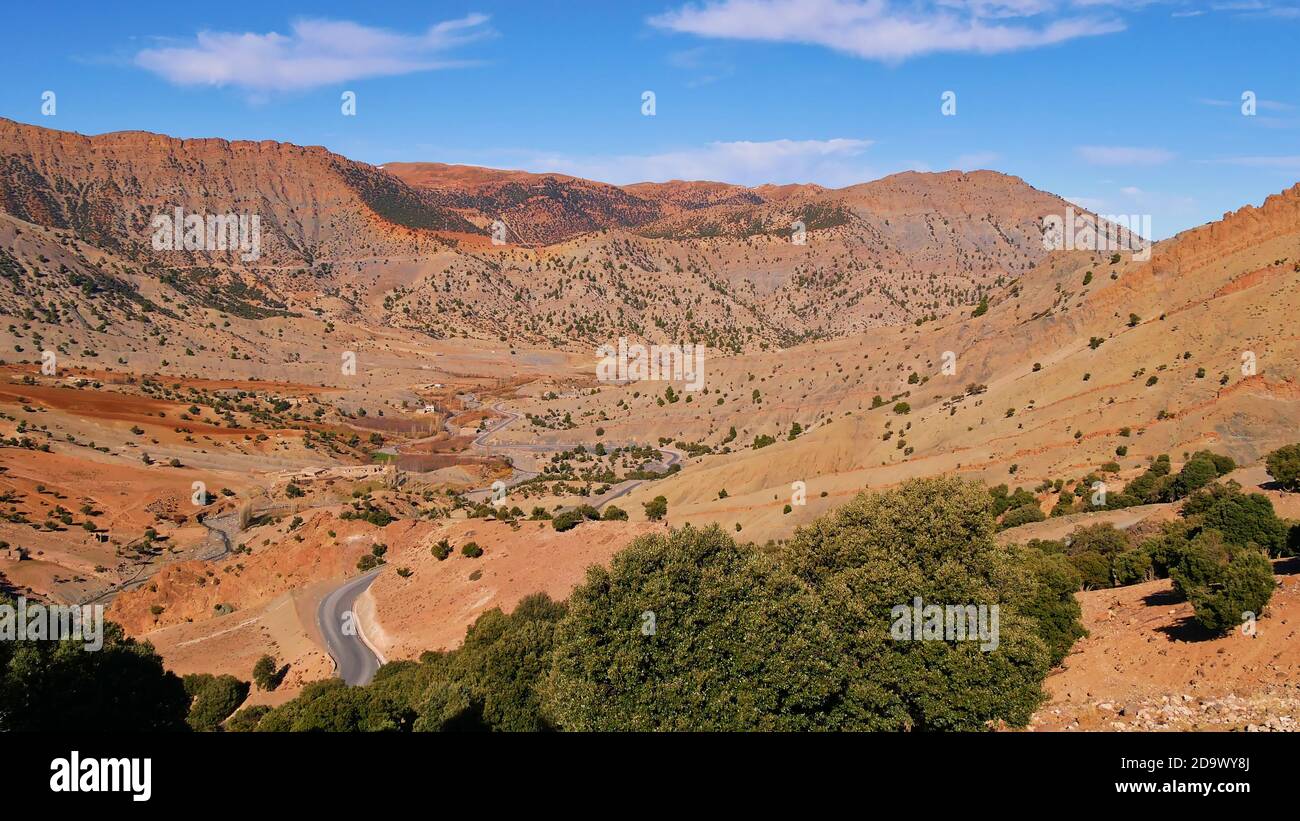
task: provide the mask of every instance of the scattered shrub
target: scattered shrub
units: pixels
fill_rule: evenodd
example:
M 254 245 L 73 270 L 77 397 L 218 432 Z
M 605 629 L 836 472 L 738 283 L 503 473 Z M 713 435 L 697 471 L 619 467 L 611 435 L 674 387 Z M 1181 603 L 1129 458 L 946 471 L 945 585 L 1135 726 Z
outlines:
M 431 553 L 440 561 L 447 559 L 450 555 L 452 551 L 452 547 L 448 539 L 444 538 L 436 543 L 431 549 Z
M 1011 509 L 1003 518 L 1001 525 L 1002 529 L 1007 529 L 1034 522 L 1044 521 L 1048 518 L 1036 503 L 1031 505 L 1025 505 Z
M 646 516 L 652 521 L 660 521 L 666 516 L 668 509 L 668 503 L 666 497 L 662 496 L 656 496 L 651 502 L 643 503 Z
M 557 531 L 562 532 L 572 529 L 585 520 L 585 516 L 577 510 L 567 510 L 554 515 L 551 519 L 553 529 Z

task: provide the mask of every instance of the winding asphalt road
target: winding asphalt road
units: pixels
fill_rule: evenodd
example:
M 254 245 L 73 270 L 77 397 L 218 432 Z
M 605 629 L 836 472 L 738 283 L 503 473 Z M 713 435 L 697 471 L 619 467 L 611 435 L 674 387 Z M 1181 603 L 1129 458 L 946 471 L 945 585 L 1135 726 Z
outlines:
M 360 622 L 355 611 L 355 602 L 358 596 L 367 589 L 377 576 L 379 569 L 375 569 L 346 583 L 330 592 L 322 601 L 318 609 L 317 623 L 336 668 L 336 674 L 349 685 L 362 685 L 370 683 L 382 662 L 360 636 Z M 345 634 L 345 624 L 350 625 L 353 635 Z M 353 616 L 345 622 L 345 616 L 350 610 Z
M 336 665 L 336 674 L 351 686 L 370 683 L 382 662 L 361 637 L 360 623 L 354 608 L 355 599 L 374 581 L 380 567 L 334 588 L 323 600 L 318 610 L 317 622 L 329 653 Z M 523 416 L 498 404 L 493 409 L 507 418 L 476 436 L 472 443 L 474 448 L 498 452 L 512 450 L 535 452 L 555 451 L 571 445 L 517 443 L 490 445 L 485 440 Z M 644 480 L 628 480 L 615 487 L 595 507 L 599 507 L 637 488 Z M 658 448 L 665 457 L 661 463 L 667 470 L 685 455 L 675 450 Z M 539 474 L 516 468 L 506 486 L 511 487 Z M 353 636 L 343 633 L 344 614 L 352 610 Z M 491 488 L 481 488 L 465 495 L 472 500 L 477 495 L 485 497 L 491 493 Z

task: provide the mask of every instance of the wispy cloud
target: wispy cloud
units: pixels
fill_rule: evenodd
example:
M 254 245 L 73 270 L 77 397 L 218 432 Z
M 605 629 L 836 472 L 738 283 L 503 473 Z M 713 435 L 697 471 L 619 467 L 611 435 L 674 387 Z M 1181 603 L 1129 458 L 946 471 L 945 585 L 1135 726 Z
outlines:
M 1109 218 L 1118 218 L 1124 215 L 1144 215 L 1150 217 L 1151 239 L 1161 239 L 1171 236 L 1186 227 L 1195 224 L 1200 206 L 1195 198 L 1175 193 L 1147 190 L 1134 185 L 1125 185 L 1117 187 L 1109 181 L 1099 181 L 1099 191 L 1086 195 L 1065 196 L 1067 200 L 1098 215 Z
M 1288 171 L 1300 171 L 1300 155 L 1275 155 L 1271 156 L 1258 155 L 1254 156 L 1243 156 L 1226 158 L 1214 161 L 1220 163 L 1240 166 L 1273 169 Z
M 1213 11 L 1222 12 L 1244 17 L 1269 18 L 1277 18 L 1288 19 L 1300 17 L 1300 7 L 1285 4 L 1281 5 L 1261 0 L 1237 0 L 1233 2 L 1215 3 L 1211 5 Z
M 890 0 L 708 0 L 701 5 L 689 4 L 649 18 L 649 24 L 665 30 L 714 38 L 818 45 L 860 58 L 893 62 L 927 54 L 943 52 L 991 54 L 1043 47 L 1079 38 L 1117 32 L 1126 28 L 1109 3 L 1092 0 L 923 0 L 903 3 Z
M 1162 148 L 1151 148 L 1120 146 L 1097 146 L 1079 146 L 1076 150 L 1085 161 L 1095 165 L 1120 166 L 1131 166 L 1138 165 L 1145 166 L 1162 164 L 1172 159 L 1175 154 Z
M 486 15 L 473 14 L 436 24 L 419 34 L 404 34 L 347 21 L 301 20 L 292 22 L 288 34 L 199 31 L 193 42 L 145 49 L 136 54 L 133 63 L 179 86 L 237 87 L 257 93 L 304 90 L 364 78 L 397 75 L 467 65 L 466 61 L 450 60 L 443 55 L 451 49 L 491 34 Z
M 721 59 L 708 47 L 698 47 L 669 53 L 667 63 L 674 68 L 690 73 L 691 77 L 685 84 L 692 88 L 710 84 L 728 77 L 734 74 L 735 68 L 729 61 Z

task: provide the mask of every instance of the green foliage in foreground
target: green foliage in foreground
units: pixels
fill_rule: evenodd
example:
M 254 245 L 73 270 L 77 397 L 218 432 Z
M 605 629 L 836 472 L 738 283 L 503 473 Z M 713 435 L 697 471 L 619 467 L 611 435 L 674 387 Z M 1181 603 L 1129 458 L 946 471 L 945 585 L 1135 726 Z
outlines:
M 1080 573 L 1064 556 L 1047 554 L 1031 548 L 1011 546 L 1014 561 L 1021 562 L 1030 573 L 1025 577 L 1026 586 L 1011 593 L 1022 613 L 1037 622 L 1039 635 L 1048 649 L 1050 663 L 1054 667 L 1062 662 L 1076 641 L 1087 634 L 1081 623 L 1082 610 L 1074 595 L 1080 588 L 1082 581 Z
M 285 731 L 452 731 L 477 730 L 532 731 L 549 729 L 540 712 L 540 681 L 549 668 L 553 629 L 566 610 L 563 604 L 551 601 L 544 593 L 525 597 L 509 616 L 497 608 L 483 613 L 467 631 L 465 642 L 457 650 L 424 654 L 420 660 L 384 664 L 370 685 L 350 688 L 338 679 L 309 683 L 298 697 L 275 709 L 262 711 L 250 707 L 236 715 L 226 727 L 232 730 Z
M 560 625 L 547 699 L 548 710 L 566 730 L 743 729 L 795 730 L 823 726 L 842 679 L 830 629 L 816 596 L 776 562 L 751 548 L 739 546 L 719 529 L 686 528 L 637 540 L 613 559 L 612 568 L 590 567 L 586 581 L 569 598 L 570 615 Z
M 149 643 L 127 638 L 117 623 L 104 621 L 103 648 L 90 653 L 81 641 L 0 640 L 0 731 L 93 732 L 185 731 L 190 699 L 180 678 L 163 669 L 162 661 Z M 16 607 L 16 602 L 0 594 L 0 603 Z
M 222 722 L 233 714 L 249 693 L 251 683 L 237 679 L 231 675 L 191 674 L 184 677 L 183 682 L 186 693 L 193 699 L 187 718 L 188 725 L 196 731 L 213 732 L 219 730 Z
M 1025 592 L 1038 583 L 1035 568 L 995 543 L 989 495 L 983 485 L 947 478 L 914 480 L 893 491 L 860 497 L 796 533 L 782 560 L 821 597 L 837 643 L 837 656 L 845 660 L 845 685 L 836 702 L 834 726 L 845 729 L 973 730 L 1000 723 L 1022 727 L 1042 698 L 1040 684 L 1049 667 L 1050 655 L 1039 621 L 1027 615 Z M 983 652 L 978 642 L 896 641 L 889 636 L 889 609 L 918 597 L 930 603 L 1000 605 L 1000 642 L 993 652 Z
M 384 667 L 372 685 L 354 689 L 333 681 L 310 685 L 297 699 L 259 716 L 238 714 L 226 726 L 267 730 L 747 730 L 980 730 L 1000 725 L 1023 726 L 1042 699 L 1041 681 L 1079 636 L 1078 574 L 1064 557 L 994 543 L 990 496 L 981 485 L 953 479 L 916 480 L 888 493 L 865 496 L 801 529 L 786 548 L 773 552 L 738 543 L 720 529 L 687 528 L 640 537 L 614 558 L 609 568 L 593 567 L 565 605 L 530 596 L 510 615 L 489 610 L 471 627 L 462 648 Z M 895 608 L 918 597 L 928 604 L 995 605 L 1000 609 L 996 648 L 968 640 L 904 640 L 891 635 Z
M 1001 547 L 994 541 L 995 513 L 1013 498 L 955 478 L 911 480 L 893 491 L 861 495 L 798 531 L 788 544 L 761 549 L 736 542 L 718 527 L 669 530 L 642 536 L 614 557 L 609 567 L 593 567 L 564 604 L 539 594 L 523 599 L 512 613 L 488 610 L 470 627 L 460 648 L 385 665 L 366 687 L 349 687 L 337 680 L 315 682 L 280 707 L 251 706 L 232 714 L 250 686 L 230 676 L 173 676 L 150 647 L 125 638 L 117 625 L 107 624 L 104 650 L 90 654 L 71 642 L 0 642 L 0 730 L 32 729 L 294 731 L 795 730 L 971 730 L 1024 725 L 1042 700 L 1042 679 L 1083 634 L 1075 592 L 1093 580 L 1099 586 L 1169 574 L 1204 628 L 1222 632 L 1240 623 L 1243 613 L 1263 614 L 1275 585 L 1267 554 L 1295 548 L 1265 496 L 1243 493 L 1234 483 L 1204 485 L 1185 500 L 1181 519 L 1135 547 L 1129 535 L 1105 525 L 1078 529 L 1067 539 Z M 998 607 L 998 637 L 912 639 L 897 635 L 897 609 L 920 599 L 923 604 Z M 255 677 L 264 683 L 276 662 L 260 659 Z M 1151 472 L 1159 482 L 1171 475 L 1157 460 Z

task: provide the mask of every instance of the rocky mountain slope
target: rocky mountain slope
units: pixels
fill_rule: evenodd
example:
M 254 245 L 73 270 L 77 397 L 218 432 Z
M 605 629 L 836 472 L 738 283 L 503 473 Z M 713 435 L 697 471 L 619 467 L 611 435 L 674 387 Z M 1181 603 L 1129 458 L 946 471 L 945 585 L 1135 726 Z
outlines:
M 900 175 L 836 191 L 813 186 L 744 187 L 708 182 L 646 183 L 623 187 L 569 177 L 419 163 L 371 167 L 316 148 L 279 143 L 181 140 L 137 131 L 88 137 L 0 120 L 0 208 L 18 222 L 45 228 L 106 256 L 96 265 L 103 292 L 139 290 L 128 277 L 141 277 L 211 305 L 229 307 L 219 294 L 235 294 L 250 310 L 354 319 L 447 337 L 468 333 L 590 348 L 621 335 L 740 351 L 840 336 L 879 326 L 945 315 L 973 304 L 1044 259 L 1040 220 L 1067 207 L 1060 199 L 993 172 Z M 156 217 L 167 217 L 256 214 L 260 225 L 257 252 L 154 247 Z M 487 242 L 488 227 L 500 218 L 509 228 L 505 247 Z

